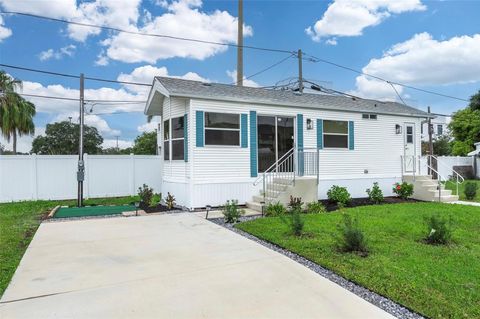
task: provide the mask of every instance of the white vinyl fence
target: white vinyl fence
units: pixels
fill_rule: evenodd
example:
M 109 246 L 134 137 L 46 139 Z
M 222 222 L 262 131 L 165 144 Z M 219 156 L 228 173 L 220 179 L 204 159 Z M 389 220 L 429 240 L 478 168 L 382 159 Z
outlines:
M 0 202 L 43 199 L 72 199 L 77 197 L 77 183 L 76 176 L 78 155 L 2 155 L 0 159 Z M 151 187 L 157 192 L 161 192 L 162 178 L 162 162 L 160 156 L 148 155 L 85 155 L 85 169 L 84 198 L 125 196 L 136 194 L 138 187 L 145 183 Z
M 459 156 L 438 156 L 438 171 L 440 175 L 446 178 L 453 175 L 453 166 L 470 166 L 474 167 L 474 157 L 466 156 L 465 157 Z M 427 157 L 422 156 L 420 162 L 420 174 L 426 175 L 428 171 L 427 164 Z

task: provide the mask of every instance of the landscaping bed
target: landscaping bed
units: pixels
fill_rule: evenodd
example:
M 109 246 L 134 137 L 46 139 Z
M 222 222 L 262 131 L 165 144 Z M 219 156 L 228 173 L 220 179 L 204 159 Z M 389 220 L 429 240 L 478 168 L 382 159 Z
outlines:
M 141 203 L 139 208 L 147 213 L 152 213 L 171 212 L 180 211 L 182 210 L 176 207 L 170 209 L 165 205 L 161 204 L 157 204 L 153 206 L 147 205 L 143 203 Z
M 346 206 L 348 208 L 372 205 L 374 203 L 367 197 L 365 198 L 352 198 Z M 414 199 L 404 199 L 397 197 L 392 196 L 390 197 L 384 197 L 384 201 L 378 205 L 390 204 L 409 203 L 419 202 Z M 335 211 L 339 209 L 338 203 L 325 199 L 320 201 L 324 206 L 327 211 Z
M 309 261 L 321 266 L 350 281 L 388 298 L 425 316 L 433 318 L 480 318 L 480 235 L 480 208 L 469 206 L 419 202 L 384 205 L 377 205 L 347 208 L 340 212 L 302 215 L 305 222 L 304 235 L 294 237 L 285 223 L 279 217 L 261 218 L 237 224 L 235 227 L 265 241 L 294 253 Z M 343 218 L 343 212 L 358 218 L 360 227 L 364 231 L 370 251 L 368 257 L 362 257 L 357 254 L 340 252 L 335 245 L 339 225 Z M 446 246 L 425 244 L 422 240 L 428 231 L 424 221 L 434 214 L 446 218 L 450 218 L 453 226 L 453 243 Z

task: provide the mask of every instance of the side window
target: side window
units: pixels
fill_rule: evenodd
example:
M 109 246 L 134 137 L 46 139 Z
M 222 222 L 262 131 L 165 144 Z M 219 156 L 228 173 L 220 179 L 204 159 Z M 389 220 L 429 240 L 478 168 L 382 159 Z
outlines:
M 323 144 L 324 148 L 348 148 L 348 121 L 343 121 L 323 120 L 323 138 L 324 142 Z
M 163 143 L 164 151 L 164 160 L 170 160 L 170 125 L 170 121 L 168 120 L 166 120 L 162 123 L 164 123 L 163 131 L 163 135 L 164 145 Z
M 221 113 L 205 112 L 205 126 L 204 131 L 205 141 L 205 145 L 232 146 L 240 146 L 240 114 L 231 114 Z
M 412 144 L 414 139 L 413 138 L 413 126 L 407 126 L 406 129 L 406 141 L 408 144 Z
M 171 131 L 172 151 L 172 160 L 184 160 L 184 117 L 171 118 Z

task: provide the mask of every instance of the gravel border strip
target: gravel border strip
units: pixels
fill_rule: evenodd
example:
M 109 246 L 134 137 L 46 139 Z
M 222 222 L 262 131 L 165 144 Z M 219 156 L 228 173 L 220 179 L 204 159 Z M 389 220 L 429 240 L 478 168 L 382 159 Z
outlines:
M 327 269 L 297 254 L 282 248 L 276 245 L 258 238 L 248 233 L 234 227 L 234 224 L 228 224 L 224 222 L 223 218 L 213 218 L 208 220 L 262 245 L 287 257 L 299 263 L 320 275 L 348 290 L 356 295 L 396 317 L 402 319 L 423 319 L 426 318 L 387 298 L 354 283 Z M 256 219 L 262 217 L 259 215 L 255 216 L 241 217 L 240 222 L 242 222 Z

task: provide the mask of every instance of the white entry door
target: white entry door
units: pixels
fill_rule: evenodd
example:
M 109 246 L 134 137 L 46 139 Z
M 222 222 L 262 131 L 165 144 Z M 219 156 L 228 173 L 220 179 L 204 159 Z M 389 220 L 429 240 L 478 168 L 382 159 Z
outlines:
M 415 138 L 415 123 L 405 123 L 404 126 L 404 166 L 405 172 L 409 172 L 411 173 L 415 171 L 415 162 L 416 164 L 415 158 L 416 152 L 415 147 L 416 143 Z

